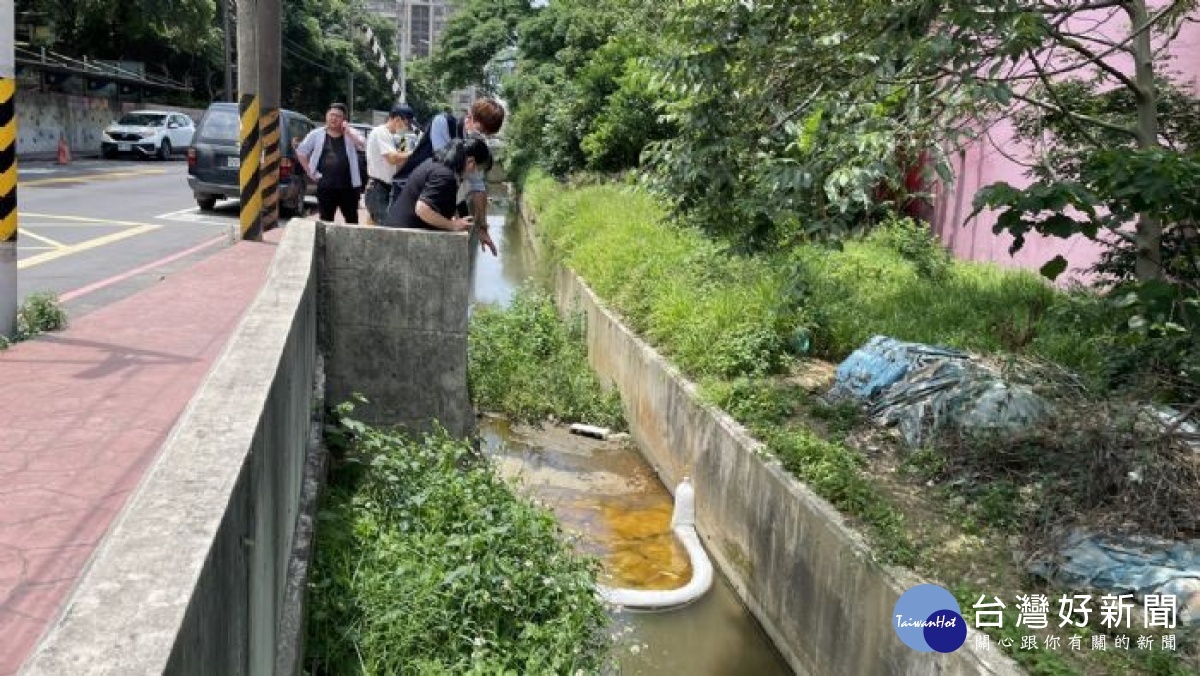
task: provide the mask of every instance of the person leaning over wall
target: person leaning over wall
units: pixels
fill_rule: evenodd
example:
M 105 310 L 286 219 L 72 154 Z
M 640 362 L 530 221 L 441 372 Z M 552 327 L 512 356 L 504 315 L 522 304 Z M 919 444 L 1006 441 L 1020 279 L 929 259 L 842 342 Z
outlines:
M 505 120 L 505 110 L 499 102 L 492 98 L 480 98 L 473 102 L 463 119 L 452 126 L 449 122 L 452 118 L 444 114 L 436 116 L 430 123 L 429 134 L 434 152 L 443 151 L 454 138 L 478 138 L 483 140 L 499 132 Z M 465 210 L 459 207 L 460 213 L 473 215 L 475 230 L 482 248 L 490 251 L 493 255 L 497 254 L 495 245 L 488 231 L 487 215 L 488 203 L 485 169 L 467 174 L 455 204 L 466 202 L 470 209 Z
M 442 230 L 456 232 L 471 229 L 472 219 L 464 215 L 455 214 L 460 186 L 467 177 L 474 172 L 490 170 L 492 163 L 491 152 L 484 138 L 453 139 L 438 157 L 422 163 L 409 177 L 400 194 L 392 203 L 383 224 L 388 227 Z

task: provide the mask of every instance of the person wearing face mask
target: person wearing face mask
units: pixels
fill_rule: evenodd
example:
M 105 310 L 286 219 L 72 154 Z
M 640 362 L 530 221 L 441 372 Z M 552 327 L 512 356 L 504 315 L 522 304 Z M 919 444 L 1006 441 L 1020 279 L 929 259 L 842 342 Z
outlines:
M 364 151 L 365 141 L 360 134 L 348 125 L 346 105 L 334 102 L 326 112 L 326 126 L 312 130 L 296 148 L 297 159 L 309 178 L 317 183 L 317 196 L 320 221 L 333 222 L 336 212 L 341 211 L 345 224 L 358 224 L 358 203 L 363 179 L 360 175 L 358 153 Z
M 465 177 L 477 172 L 490 170 L 492 162 L 491 153 L 485 140 L 481 138 L 453 139 L 440 155 L 420 165 L 409 177 L 404 187 L 389 209 L 383 224 L 388 227 L 457 231 L 464 231 L 471 228 L 473 221 L 470 217 L 455 215 L 460 184 Z
M 371 221 L 376 224 L 383 223 L 389 205 L 391 201 L 393 177 L 411 156 L 413 149 L 408 147 L 404 142 L 406 136 L 412 133 L 416 117 L 411 107 L 403 104 L 398 104 L 392 108 L 388 120 L 383 124 L 373 129 L 368 136 L 366 153 L 368 176 L 368 183 L 364 198 Z

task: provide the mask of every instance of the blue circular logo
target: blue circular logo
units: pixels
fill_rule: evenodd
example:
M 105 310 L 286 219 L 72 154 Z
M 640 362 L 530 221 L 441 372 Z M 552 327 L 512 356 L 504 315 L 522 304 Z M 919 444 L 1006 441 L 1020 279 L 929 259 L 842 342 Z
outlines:
M 895 606 L 891 621 L 898 637 L 909 647 L 920 652 L 931 652 L 950 653 L 962 646 L 967 636 L 967 628 L 958 603 L 950 592 L 936 584 L 922 584 L 909 589 L 900 597 Z

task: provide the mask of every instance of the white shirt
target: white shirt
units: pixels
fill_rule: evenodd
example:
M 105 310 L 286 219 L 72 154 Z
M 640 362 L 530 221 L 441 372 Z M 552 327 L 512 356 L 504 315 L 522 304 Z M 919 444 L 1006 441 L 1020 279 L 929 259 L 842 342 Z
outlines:
M 380 125 L 371 130 L 366 143 L 367 172 L 369 177 L 390 183 L 399 167 L 388 162 L 385 155 L 398 150 L 400 136 L 393 135 L 386 125 Z

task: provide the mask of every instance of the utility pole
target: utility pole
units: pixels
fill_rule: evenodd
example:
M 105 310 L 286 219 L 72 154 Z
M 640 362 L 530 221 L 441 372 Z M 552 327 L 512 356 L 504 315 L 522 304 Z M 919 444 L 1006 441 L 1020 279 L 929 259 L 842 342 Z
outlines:
M 280 63 L 281 35 L 281 16 L 280 0 L 258 0 L 259 18 L 258 48 L 259 88 L 261 96 L 261 119 L 260 126 L 264 158 L 260 173 L 262 206 L 260 231 L 254 239 L 261 240 L 261 233 L 278 226 L 278 186 L 280 162 L 280 136 L 279 117 L 281 68 Z
M 408 40 L 408 33 L 409 21 L 407 0 L 397 0 L 397 27 L 399 35 L 399 49 L 398 72 L 400 84 L 400 103 L 406 104 L 406 59 Z
M 239 174 L 240 198 L 240 233 L 242 238 L 257 241 L 261 240 L 261 218 L 262 203 L 259 189 L 261 145 L 259 124 L 260 104 L 258 96 L 257 0 L 238 0 L 237 11 L 237 32 L 240 157 Z
M 14 0 L 0 0 L 0 337 L 11 337 L 15 335 L 18 304 L 18 262 L 17 163 L 16 159 L 17 135 L 17 123 L 15 111 L 15 53 Z
M 232 73 L 232 44 L 230 13 L 234 0 L 220 0 L 222 8 L 223 32 L 224 74 L 224 100 L 229 101 L 236 101 Z

